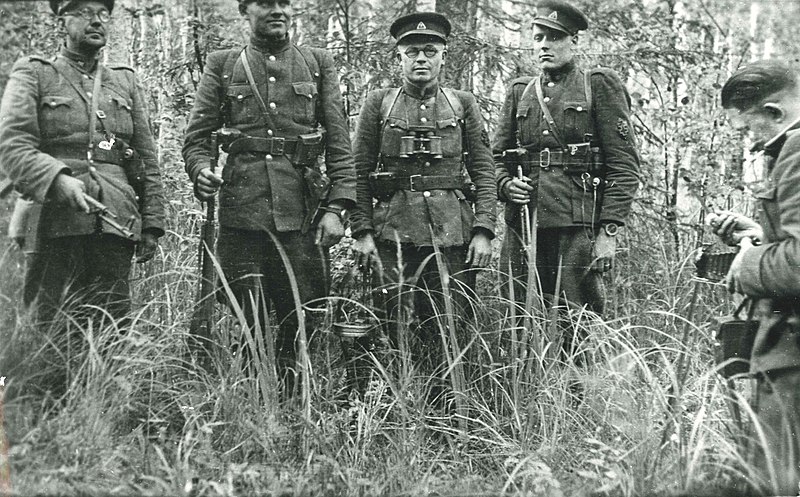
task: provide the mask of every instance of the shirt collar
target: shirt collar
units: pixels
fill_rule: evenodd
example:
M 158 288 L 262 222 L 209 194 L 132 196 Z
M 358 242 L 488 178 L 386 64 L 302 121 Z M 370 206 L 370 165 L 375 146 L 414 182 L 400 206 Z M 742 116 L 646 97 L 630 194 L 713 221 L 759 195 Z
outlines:
M 99 52 L 91 56 L 83 53 L 71 50 L 66 45 L 62 45 L 60 52 L 61 55 L 67 59 L 73 65 L 81 71 L 89 73 L 93 72 L 97 65 L 99 58 Z
M 403 86 L 403 92 L 408 95 L 419 100 L 424 100 L 436 96 L 439 90 L 439 83 L 437 82 L 433 85 L 424 89 L 424 90 L 406 81 Z
M 256 37 L 255 35 L 251 35 L 250 42 L 251 46 L 258 51 L 273 54 L 277 54 L 286 50 L 289 48 L 291 40 L 289 34 L 282 40 L 275 40 Z

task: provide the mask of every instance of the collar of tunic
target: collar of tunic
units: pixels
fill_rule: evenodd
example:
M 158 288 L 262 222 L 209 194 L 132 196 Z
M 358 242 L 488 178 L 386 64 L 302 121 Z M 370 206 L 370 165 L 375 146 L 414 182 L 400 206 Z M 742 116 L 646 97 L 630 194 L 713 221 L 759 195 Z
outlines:
M 262 38 L 252 35 L 250 39 L 250 43 L 251 47 L 260 52 L 264 52 L 272 54 L 277 54 L 287 50 L 291 44 L 291 40 L 288 34 L 283 40 L 275 40 Z
M 433 85 L 424 89 L 421 88 L 409 83 L 410 82 L 404 82 L 403 87 L 403 92 L 408 95 L 414 98 L 421 100 L 425 100 L 434 97 L 438 94 L 439 88 L 439 83 L 437 82 Z
M 544 83 L 551 82 L 559 82 L 563 80 L 570 73 L 577 68 L 575 61 L 571 61 L 554 71 L 543 71 L 542 76 L 542 80 Z
M 60 52 L 60 55 L 64 57 L 75 67 L 79 70 L 86 73 L 93 73 L 96 67 L 99 59 L 99 52 L 93 55 L 89 55 L 67 49 L 66 45 L 62 45 Z

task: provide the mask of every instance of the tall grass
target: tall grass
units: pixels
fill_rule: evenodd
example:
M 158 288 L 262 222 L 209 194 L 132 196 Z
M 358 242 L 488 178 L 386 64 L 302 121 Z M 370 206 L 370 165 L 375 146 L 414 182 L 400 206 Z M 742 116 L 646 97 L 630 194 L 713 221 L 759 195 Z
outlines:
M 458 316 L 449 298 L 435 319 L 447 363 L 443 374 L 456 403 L 452 411 L 427 403 L 433 383 L 408 352 L 414 347 L 414 326 L 404 325 L 397 351 L 384 339 L 369 355 L 373 375 L 362 396 L 349 392 L 347 358 L 327 316 L 302 309 L 298 300 L 301 391 L 294 402 L 278 402 L 272 339 L 273 318 L 248 329 L 241 308 L 219 312 L 213 367 L 205 369 L 193 364 L 185 346 L 196 277 L 194 236 L 199 212 L 176 205 L 172 214 L 187 231 L 170 233 L 156 262 L 134 271 L 135 310 L 130 329 L 122 335 L 112 322 L 82 327 L 70 342 L 56 330 L 35 331 L 16 304 L 3 305 L 0 359 L 0 375 L 6 376 L 5 431 L 8 437 L 12 490 L 21 494 L 106 492 L 201 495 L 293 494 L 314 495 L 448 495 L 509 493 L 519 495 L 651 495 L 727 488 L 748 479 L 757 485 L 740 444 L 753 422 L 747 403 L 748 382 L 737 379 L 734 390 L 712 370 L 710 317 L 724 310 L 727 298 L 715 288 L 691 280 L 691 254 L 680 257 L 662 250 L 659 242 L 636 246 L 631 239 L 620 259 L 607 322 L 581 309 L 564 310 L 568 326 L 554 327 L 540 311 L 528 311 L 500 295 L 499 287 L 508 277 L 500 267 L 482 273 L 476 294 L 466 294 L 473 312 Z M 3 248 L 1 300 L 13 304 L 19 298 L 19 255 L 8 245 Z M 62 372 L 68 364 L 69 389 L 63 399 L 49 399 L 29 389 L 41 377 Z M 562 332 L 587 336 L 572 352 L 561 353 Z M 442 292 L 461 291 L 446 276 Z M 570 393 L 576 382 L 583 386 L 582 401 Z M 243 364 L 242 347 L 248 347 L 252 365 Z M 338 259 L 333 276 L 340 279 L 345 271 Z M 264 305 L 261 295 L 254 295 L 254 305 Z M 334 253 L 347 253 L 347 240 Z M 444 268 L 440 257 L 430 262 Z

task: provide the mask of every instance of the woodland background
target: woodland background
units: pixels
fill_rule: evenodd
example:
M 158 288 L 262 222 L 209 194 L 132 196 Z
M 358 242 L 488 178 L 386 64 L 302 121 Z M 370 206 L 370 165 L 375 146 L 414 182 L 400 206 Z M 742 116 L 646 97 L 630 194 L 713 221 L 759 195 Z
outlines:
M 118 493 L 209 495 L 287 494 L 330 495 L 448 495 L 509 493 L 523 495 L 665 495 L 721 491 L 750 477 L 743 440 L 750 421 L 748 380 L 724 381 L 713 371 L 711 318 L 731 311 L 733 303 L 721 287 L 693 279 L 693 261 L 703 243 L 714 241 L 703 229 L 703 212 L 718 206 L 752 212 L 750 185 L 760 177 L 759 161 L 748 153 L 750 143 L 727 128 L 719 103 L 720 86 L 741 63 L 773 56 L 797 61 L 800 1 L 697 0 L 576 1 L 593 23 L 581 40 L 582 64 L 610 66 L 623 76 L 633 99 L 634 120 L 642 154 L 642 185 L 609 288 L 609 314 L 606 323 L 578 314 L 575 325 L 589 335 L 583 348 L 592 358 L 588 366 L 575 366 L 573 358 L 558 361 L 548 349 L 554 339 L 544 316 L 532 316 L 532 331 L 526 342 L 508 320 L 510 306 L 496 290 L 503 276 L 497 267 L 482 276 L 476 316 L 461 350 L 463 409 L 448 417 L 429 410 L 423 399 L 429 385 L 409 368 L 383 372 L 364 400 L 342 400 L 342 356 L 328 319 L 320 317 L 309 326 L 309 397 L 299 406 L 264 405 L 259 394 L 272 398 L 265 376 L 247 379 L 237 361 L 219 362 L 215 374 L 198 373 L 183 361 L 188 320 L 197 282 L 197 242 L 203 211 L 192 196 L 180 155 L 182 136 L 205 54 L 215 49 L 247 42 L 248 30 L 234 0 L 116 0 L 107 59 L 135 67 L 146 90 L 168 195 L 168 231 L 156 260 L 134 270 L 134 329 L 122 337 L 109 325 L 82 330 L 81 346 L 66 349 L 58 336 L 41 337 L 31 330 L 19 305 L 23 257 L 10 241 L 0 243 L 0 371 L 12 396 L 4 404 L 6 445 L 0 453 L 0 492 L 73 494 Z M 353 127 L 367 90 L 399 82 L 387 28 L 395 17 L 416 10 L 436 10 L 449 16 L 453 24 L 444 84 L 476 94 L 491 135 L 508 81 L 536 71 L 529 40 L 534 0 L 350 1 L 295 0 L 294 40 L 331 50 L 339 67 L 346 109 Z M 60 35 L 46 2 L 0 2 L 0 87 L 4 86 L 14 60 L 26 54 L 54 54 Z M 25 381 L 67 364 L 71 391 L 57 408 L 26 392 Z M 563 393 L 575 377 L 588 386 L 584 404 L 574 407 Z M 337 278 L 347 271 L 350 257 L 348 239 L 334 249 Z M 6 230 L 12 202 L 1 202 L 0 229 Z M 222 330 L 239 331 L 235 318 L 220 315 Z

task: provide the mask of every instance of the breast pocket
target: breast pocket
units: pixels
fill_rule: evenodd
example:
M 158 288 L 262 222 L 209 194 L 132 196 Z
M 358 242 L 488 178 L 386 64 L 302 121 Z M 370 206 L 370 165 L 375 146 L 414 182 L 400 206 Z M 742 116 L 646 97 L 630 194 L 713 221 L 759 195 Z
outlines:
M 459 157 L 462 151 L 462 146 L 461 127 L 458 119 L 453 117 L 445 119 L 436 120 L 436 135 L 441 137 L 443 157 Z
M 79 116 L 76 111 L 75 107 L 79 102 L 75 102 L 71 97 L 56 95 L 46 95 L 41 98 L 39 121 L 39 128 L 43 137 L 63 136 L 72 132 L 76 125 L 76 120 Z
M 586 102 L 565 102 L 563 105 L 564 127 L 564 139 L 568 143 L 577 143 L 585 141 L 585 134 L 590 133 L 588 108 Z
M 249 85 L 230 85 L 227 90 L 227 99 L 229 103 L 230 113 L 230 124 L 234 124 L 251 123 L 260 116 L 261 112 L 255 95 Z
M 132 102 L 123 96 L 116 94 L 111 94 L 109 99 L 110 103 L 109 109 L 109 118 L 103 123 L 106 130 L 119 136 L 123 136 L 128 137 L 132 136 L 134 130 L 133 121 L 133 117 Z
M 539 127 L 539 123 L 529 105 L 525 105 L 518 108 L 516 114 L 516 121 L 518 133 L 518 137 L 521 144 L 526 145 L 533 145 L 538 136 L 533 131 Z
M 294 96 L 294 116 L 303 124 L 310 124 L 312 125 L 316 123 L 315 109 L 318 96 L 318 90 L 315 82 L 296 82 L 292 84 Z
M 388 117 L 384 126 L 381 141 L 381 154 L 387 157 L 400 157 L 402 136 L 409 135 L 407 120 L 392 117 Z

